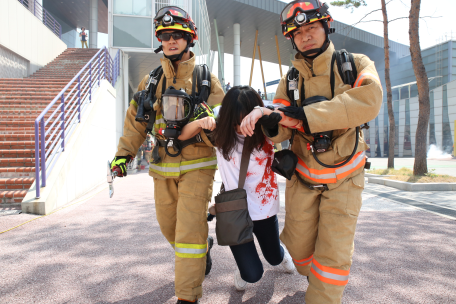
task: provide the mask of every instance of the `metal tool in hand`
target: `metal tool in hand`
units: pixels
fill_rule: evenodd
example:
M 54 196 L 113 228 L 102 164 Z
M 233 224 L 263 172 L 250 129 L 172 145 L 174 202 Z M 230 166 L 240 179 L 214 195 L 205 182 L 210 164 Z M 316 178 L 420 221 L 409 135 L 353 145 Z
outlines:
M 118 173 L 117 171 L 111 171 L 111 164 L 108 160 L 107 165 L 107 180 L 109 187 L 109 197 L 112 198 L 114 191 L 113 182 Z

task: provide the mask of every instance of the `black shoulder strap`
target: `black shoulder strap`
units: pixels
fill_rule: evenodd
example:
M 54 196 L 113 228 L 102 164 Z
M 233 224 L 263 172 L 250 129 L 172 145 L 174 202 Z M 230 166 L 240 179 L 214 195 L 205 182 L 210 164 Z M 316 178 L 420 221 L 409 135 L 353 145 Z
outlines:
M 337 65 L 339 74 L 343 80 L 345 84 L 349 84 L 352 88 L 357 78 L 357 71 L 355 63 L 353 54 L 350 53 L 343 49 L 342 50 L 336 51 L 333 54 L 331 62 L 331 72 L 330 81 L 332 96 L 334 97 L 335 78 L 334 69 L 334 62 L 337 61 Z
M 354 59 L 354 57 L 352 53 L 348 53 L 348 56 L 352 66 L 352 70 L 353 82 L 351 84 L 352 88 L 358 77 L 358 74 Z
M 239 176 L 238 188 L 243 189 L 244 187 L 245 182 L 247 174 L 250 158 L 250 154 L 246 147 L 246 146 L 244 142 L 241 160 Z
M 202 102 L 207 102 L 209 96 L 211 91 L 211 75 L 208 69 L 207 65 L 203 64 L 195 66 L 193 73 L 192 94 L 192 98 L 198 97 L 198 104 Z M 195 89 L 197 85 L 198 91 L 197 95 Z
M 296 104 L 297 100 L 295 100 L 294 95 L 294 91 L 292 90 L 290 90 L 290 79 L 293 79 L 291 80 L 298 78 L 299 80 L 299 72 L 296 68 L 292 67 L 287 73 L 286 78 L 287 94 L 289 99 L 292 106 L 296 106 Z
M 150 77 L 149 82 L 149 90 L 155 98 L 156 89 L 157 85 L 160 81 L 160 80 L 163 75 L 163 70 L 162 66 L 159 66 L 159 67 L 152 71 L 149 76 Z

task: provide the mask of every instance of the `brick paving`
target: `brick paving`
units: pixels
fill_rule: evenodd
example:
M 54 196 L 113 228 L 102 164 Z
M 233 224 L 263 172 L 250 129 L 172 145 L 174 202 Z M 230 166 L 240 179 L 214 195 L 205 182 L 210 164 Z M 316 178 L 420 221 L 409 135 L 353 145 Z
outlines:
M 153 201 L 153 180 L 144 171 L 115 181 L 115 196 L 109 200 L 107 187 L 90 199 L 29 223 L 6 233 L 0 235 L 0 303 L 175 303 L 173 276 L 174 253 L 160 232 L 155 216 Z M 367 184 L 355 242 L 355 250 L 349 283 L 344 294 L 342 303 L 456 303 L 456 221 L 378 197 L 368 191 L 371 185 Z M 200 303 L 303 303 L 307 284 L 306 279 L 297 274 L 289 275 L 263 261 L 265 273 L 261 281 L 248 287 L 245 292 L 237 292 L 232 283 L 235 263 L 228 248 L 215 245 L 212 254 L 214 262 L 212 271 L 203 284 L 204 295 Z M 0 216 L 0 231 L 37 217 L 28 214 Z M 284 219 L 284 207 L 278 216 L 282 230 Z M 215 236 L 214 223 L 210 223 L 210 234 Z

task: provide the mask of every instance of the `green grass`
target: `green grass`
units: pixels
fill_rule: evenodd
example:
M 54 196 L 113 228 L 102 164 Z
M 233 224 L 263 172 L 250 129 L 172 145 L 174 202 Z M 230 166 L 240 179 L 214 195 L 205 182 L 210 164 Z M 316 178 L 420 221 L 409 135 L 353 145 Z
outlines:
M 456 178 L 448 175 L 439 175 L 434 173 L 434 169 L 430 170 L 426 175 L 422 176 L 418 176 L 414 175 L 412 170 L 408 168 L 394 169 L 374 169 L 366 171 L 367 173 L 381 175 L 393 175 L 385 178 L 389 179 L 402 181 L 406 182 L 417 183 L 456 183 Z

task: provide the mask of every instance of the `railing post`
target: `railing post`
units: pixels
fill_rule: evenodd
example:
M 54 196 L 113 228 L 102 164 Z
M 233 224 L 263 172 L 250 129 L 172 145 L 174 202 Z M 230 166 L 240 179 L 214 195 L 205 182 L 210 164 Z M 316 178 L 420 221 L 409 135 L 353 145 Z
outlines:
M 55 24 L 55 20 L 53 17 L 53 33 L 56 34 L 56 28 Z
M 104 52 L 105 56 L 105 79 L 109 81 L 108 74 L 109 67 L 108 66 L 108 52 L 106 47 Z
M 46 135 L 44 121 L 44 117 L 43 117 L 40 122 L 41 124 L 41 169 L 42 183 L 42 187 L 45 187 L 46 185 L 46 157 L 45 153 L 46 139 Z
M 47 11 L 43 10 L 43 16 L 42 14 L 43 21 L 42 19 L 43 23 L 44 24 L 46 25 L 46 12 Z
M 98 87 L 100 87 L 100 83 L 101 71 L 101 61 L 100 54 L 102 53 L 99 53 L 97 60 L 99 64 L 98 65 L 98 69 L 97 74 L 98 72 Z
M 34 11 L 33 12 L 35 17 L 36 15 L 36 0 L 34 0 L 34 4 L 33 7 Z
M 91 103 L 91 99 L 92 95 L 91 97 L 92 87 L 92 62 L 90 62 L 89 69 L 89 103 Z
M 62 28 L 59 22 L 59 37 L 61 40 L 62 32 Z
M 65 149 L 65 101 L 64 94 L 62 94 L 61 99 L 61 132 L 62 130 L 61 136 L 62 142 L 61 147 L 63 152 Z
M 39 161 L 40 161 L 39 156 L 39 125 L 37 121 L 35 121 L 35 173 L 36 193 L 36 198 L 40 198 L 40 173 L 39 175 L 40 170 Z
M 80 76 L 78 76 L 78 120 L 80 124 L 81 121 L 81 89 L 80 80 Z

